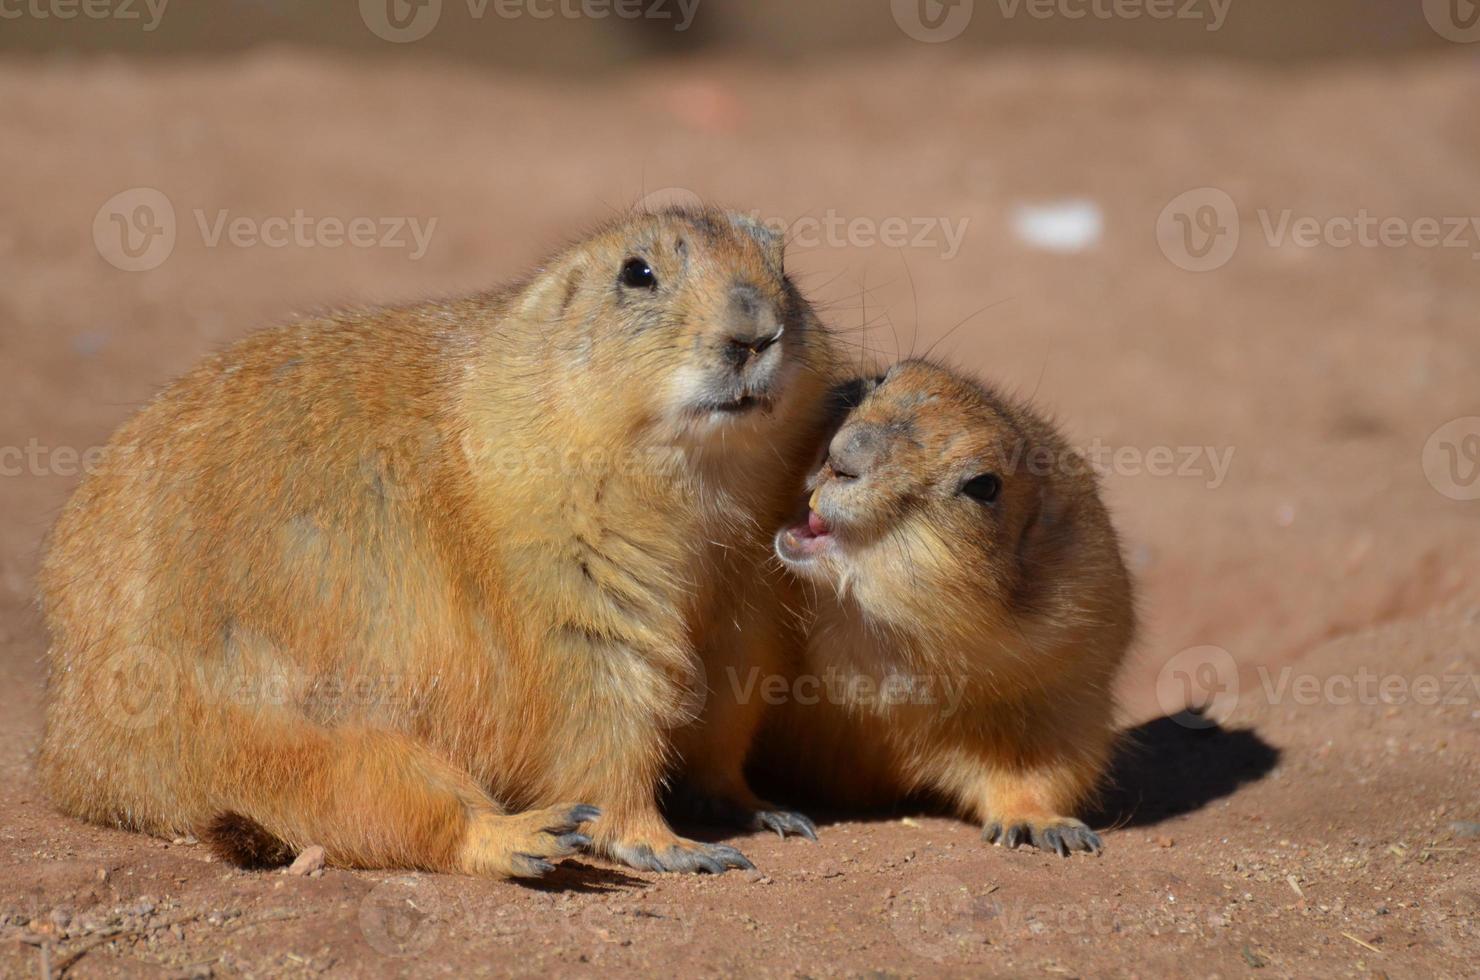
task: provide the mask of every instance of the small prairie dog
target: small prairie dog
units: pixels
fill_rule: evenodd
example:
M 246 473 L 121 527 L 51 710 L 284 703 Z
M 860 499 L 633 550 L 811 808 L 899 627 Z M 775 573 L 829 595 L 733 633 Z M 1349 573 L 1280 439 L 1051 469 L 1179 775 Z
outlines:
M 1050 424 L 1025 407 L 959 375 L 923 361 L 907 361 L 877 381 L 858 382 L 857 403 L 831 440 L 826 460 L 812 479 L 807 517 L 776 534 L 775 553 L 809 587 L 811 621 L 796 676 L 812 678 L 814 690 L 787 700 L 772 717 L 757 762 L 790 783 L 812 787 L 834 805 L 880 806 L 918 795 L 941 799 L 984 827 L 985 839 L 1011 847 L 1026 842 L 1059 853 L 1100 850 L 1099 836 L 1072 815 L 1096 790 L 1114 743 L 1114 708 L 1110 687 L 1134 634 L 1133 589 L 1093 474 Z
M 768 554 L 771 517 L 802 484 L 822 423 L 830 338 L 784 272 L 781 239 L 747 217 L 707 208 L 627 215 L 553 256 L 529 279 L 473 298 L 312 319 L 253 334 L 175 382 L 114 435 L 104 466 L 77 490 L 51 537 L 40 588 L 52 640 L 41 776 L 54 801 L 72 815 L 167 836 L 192 831 L 237 864 L 273 863 L 314 842 L 339 866 L 398 867 L 510 876 L 541 876 L 558 859 L 584 849 L 644 870 L 717 872 L 750 864 L 735 848 L 680 839 L 661 816 L 655 794 L 678 762 L 672 736 L 695 719 L 698 643 L 741 661 L 765 631 L 715 638 L 701 627 L 745 602 L 747 574 L 731 554 Z M 759 807 L 739 772 L 759 712 L 735 709 L 688 746 L 711 794 Z

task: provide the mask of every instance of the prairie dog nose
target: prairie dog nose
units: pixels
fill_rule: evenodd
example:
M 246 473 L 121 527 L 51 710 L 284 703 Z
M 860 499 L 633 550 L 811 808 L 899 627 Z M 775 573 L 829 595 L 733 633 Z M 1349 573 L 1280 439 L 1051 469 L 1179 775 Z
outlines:
M 884 445 L 884 434 L 878 427 L 871 425 L 852 425 L 846 427 L 835 436 L 830 445 L 828 462 L 835 476 L 844 479 L 855 479 L 868 474 L 877 462 Z
M 730 294 L 726 322 L 731 348 L 741 362 L 764 351 L 781 338 L 783 327 L 774 304 L 765 298 L 755 286 L 743 283 L 733 287 Z

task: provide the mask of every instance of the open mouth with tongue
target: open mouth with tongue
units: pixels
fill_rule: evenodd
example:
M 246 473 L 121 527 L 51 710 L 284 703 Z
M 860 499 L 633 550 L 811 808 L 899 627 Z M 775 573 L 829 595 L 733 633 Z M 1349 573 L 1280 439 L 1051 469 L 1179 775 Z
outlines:
M 805 520 L 784 528 L 778 533 L 775 542 L 776 550 L 782 559 L 789 562 L 800 563 L 809 561 L 833 544 L 832 530 L 827 521 L 814 510 L 809 509 Z

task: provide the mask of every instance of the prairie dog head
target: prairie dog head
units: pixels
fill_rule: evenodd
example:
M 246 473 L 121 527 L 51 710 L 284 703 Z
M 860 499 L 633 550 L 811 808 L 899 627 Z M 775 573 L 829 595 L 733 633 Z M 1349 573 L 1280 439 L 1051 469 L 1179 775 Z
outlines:
M 829 443 L 826 459 L 808 482 L 812 492 L 806 518 L 776 534 L 775 552 L 796 575 L 835 588 L 875 623 L 903 630 L 953 631 L 958 638 L 997 631 L 1007 622 L 1082 625 L 1092 620 L 1129 619 L 1129 593 L 1117 544 L 1087 462 L 1073 452 L 1046 420 L 967 379 L 924 361 L 906 361 L 877 381 L 869 382 Z
M 625 418 L 675 439 L 739 441 L 748 432 L 761 431 L 807 361 L 811 333 L 820 329 L 810 309 L 785 274 L 782 237 L 746 216 L 715 209 L 671 209 L 628 216 L 563 253 L 526 289 L 521 305 L 526 316 L 544 326 L 571 389 L 604 413 Z

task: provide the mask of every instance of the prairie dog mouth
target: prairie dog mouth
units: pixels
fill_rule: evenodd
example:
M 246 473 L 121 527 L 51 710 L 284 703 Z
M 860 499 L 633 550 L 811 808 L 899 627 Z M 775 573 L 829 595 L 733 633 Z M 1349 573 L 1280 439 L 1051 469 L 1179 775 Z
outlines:
M 759 393 L 749 393 L 726 399 L 710 397 L 695 401 L 687 408 L 687 412 L 693 417 L 701 420 L 718 418 L 731 419 L 771 413 L 775 407 L 775 401 L 769 394 Z
M 768 399 L 752 395 L 744 395 L 734 401 L 714 404 L 710 410 L 726 414 L 744 414 L 758 408 L 764 410 L 770 408 L 770 403 Z
M 792 563 L 802 563 L 810 561 L 833 544 L 832 529 L 826 520 L 814 510 L 809 509 L 805 520 L 784 528 L 777 535 L 775 541 L 776 552 L 783 560 Z

